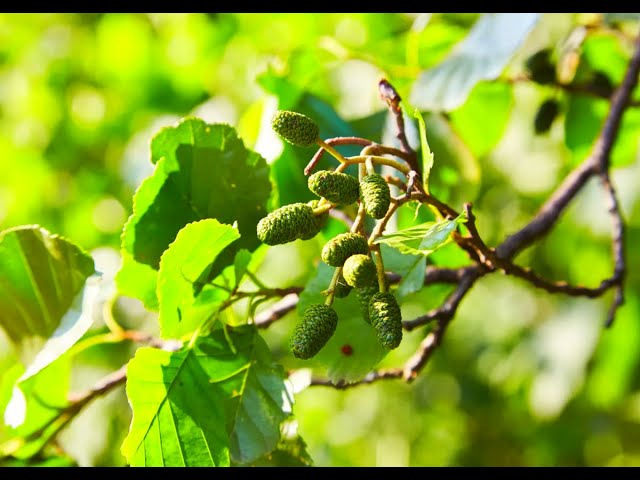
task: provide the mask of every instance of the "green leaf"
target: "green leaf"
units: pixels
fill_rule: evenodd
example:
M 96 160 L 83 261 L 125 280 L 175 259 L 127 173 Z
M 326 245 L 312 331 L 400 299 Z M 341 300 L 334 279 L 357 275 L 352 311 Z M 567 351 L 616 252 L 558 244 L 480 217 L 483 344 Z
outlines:
M 236 328 L 217 329 L 208 337 L 199 339 L 191 349 L 169 352 L 145 347 L 138 349 L 127 370 L 127 395 L 133 410 L 131 430 L 120 449 L 132 466 L 229 466 L 231 456 L 238 462 L 248 462 L 274 449 L 279 441 L 279 424 L 290 414 L 293 399 L 285 384 L 285 375 L 282 368 L 272 363 L 268 348 L 253 326 L 243 326 Z
M 498 82 L 484 82 L 478 84 L 474 87 L 465 103 L 450 114 L 451 125 L 476 157 L 481 157 L 487 154 L 499 141 L 504 133 L 513 105 L 513 87 L 507 84 Z
M 138 299 L 143 302 L 145 307 L 150 310 L 158 310 L 159 306 L 156 290 L 157 277 L 158 271 L 152 267 L 142 263 L 138 263 L 130 253 L 121 249 L 122 261 L 122 265 L 116 275 L 116 283 L 120 292 L 125 295 Z
M 418 122 L 420 139 L 422 162 L 422 173 L 424 189 L 428 194 L 428 179 L 434 160 L 434 156 L 428 144 L 426 132 L 426 126 L 423 118 L 419 111 L 415 109 L 413 114 Z
M 252 251 L 260 245 L 256 232 L 256 225 L 266 213 L 266 206 L 271 190 L 268 165 L 260 155 L 246 148 L 231 126 L 222 124 L 208 124 L 197 118 L 186 118 L 174 127 L 165 127 L 158 132 L 151 141 L 151 159 L 156 165 L 153 175 L 144 180 L 134 195 L 133 213 L 125 225 L 122 238 L 123 268 L 116 279 L 120 292 L 143 300 L 148 308 L 155 306 L 150 290 L 155 290 L 155 280 L 151 272 L 158 269 L 161 255 L 175 238 L 179 230 L 190 222 L 213 217 L 222 223 L 232 224 L 237 223 L 241 238 L 211 269 L 211 279 L 226 266 L 233 263 L 235 252 L 242 247 Z M 153 269 L 133 268 L 132 263 L 147 265 Z
M 20 454 L 13 453 L 14 456 L 23 455 L 33 449 L 39 449 L 46 441 L 46 434 L 52 435 L 56 430 L 56 426 L 61 420 L 48 424 L 56 418 L 58 410 L 55 406 L 55 392 L 64 389 L 59 395 L 60 403 L 64 403 L 67 392 L 70 369 L 64 355 L 88 330 L 93 322 L 94 308 L 98 303 L 97 299 L 100 289 L 99 279 L 91 276 L 87 281 L 84 289 L 76 298 L 73 305 L 64 316 L 59 326 L 45 342 L 24 370 L 16 380 L 11 389 L 11 395 L 7 402 L 4 415 L 5 423 L 24 432 L 27 429 L 43 429 L 40 433 L 29 432 L 23 434 L 37 437 L 36 441 L 27 440 L 26 445 L 20 447 Z M 59 369 L 63 364 L 63 371 Z
M 285 422 L 283 430 L 285 431 L 275 450 L 255 460 L 247 465 L 254 466 L 300 467 L 303 466 L 312 466 L 313 461 L 306 449 L 306 442 L 297 433 L 297 421 Z M 294 428 L 290 428 L 293 424 Z
M 628 295 L 625 301 L 625 305 L 617 311 L 614 325 L 603 337 L 594 356 L 593 367 L 587 382 L 586 389 L 592 403 L 603 409 L 611 409 L 619 402 L 633 389 L 634 380 L 640 361 L 640 350 L 636 347 L 640 341 L 640 326 L 637 320 L 637 313 L 640 307 L 637 295 Z M 626 352 L 625 356 L 616 354 L 618 352 Z
M 606 100 L 576 94 L 569 98 L 565 119 L 565 144 L 572 152 L 572 165 L 580 162 L 588 155 L 608 113 L 608 104 Z M 622 118 L 616 141 L 611 152 L 611 165 L 616 167 L 627 165 L 635 161 L 638 150 L 638 135 L 640 131 L 640 112 L 636 109 L 628 109 Z
M 249 269 L 250 264 L 252 259 L 252 253 L 245 249 L 241 249 L 243 250 L 238 251 L 234 259 L 234 276 L 233 289 L 236 289 Z
M 95 272 L 92 258 L 73 243 L 38 226 L 22 226 L 3 231 L 0 235 L 0 324 L 19 351 L 23 363 L 29 364 L 39 352 L 46 341 L 56 332 L 57 339 L 41 356 L 37 369 L 43 368 L 72 345 L 86 330 L 90 324 L 76 311 L 68 312 L 75 298 L 81 290 L 87 278 Z
M 400 251 L 385 244 L 381 244 L 381 253 L 384 260 L 385 270 L 394 272 L 398 274 L 402 277 L 397 289 L 395 293 L 399 303 L 407 296 L 420 290 L 424 287 L 424 277 L 426 266 L 426 257 L 422 255 L 417 255 L 403 254 Z
M 161 258 L 157 284 L 157 294 L 159 301 L 159 318 L 161 337 L 166 338 L 178 338 L 191 333 L 213 314 L 217 309 L 230 295 L 230 291 L 206 283 L 212 264 L 226 247 L 240 238 L 237 228 L 223 224 L 214 219 L 206 219 L 186 225 L 180 230 L 175 240 L 164 253 Z
M 474 25 L 464 40 L 457 45 L 443 62 L 421 74 L 413 86 L 410 98 L 410 102 L 422 110 L 437 111 L 449 111 L 455 109 L 464 103 L 474 86 L 481 80 L 491 80 L 498 77 L 540 17 L 539 13 L 484 13 Z
M 437 222 L 428 222 L 391 233 L 383 235 L 377 238 L 374 243 L 379 244 L 386 244 L 396 249 L 405 254 L 420 255 L 426 256 L 442 246 L 448 241 L 451 234 L 456 228 L 458 224 L 466 222 L 467 219 L 465 214 L 461 213 L 456 219 Z
M 578 75 L 583 76 L 587 76 L 595 71 L 598 71 L 606 74 L 613 84 L 619 84 L 622 80 L 626 71 L 629 58 L 629 54 L 620 39 L 608 34 L 604 32 L 594 32 L 594 34 L 588 35 L 581 47 L 581 56 Z
M 137 349 L 135 357 L 128 364 L 126 392 L 133 411 L 131 428 L 120 449 L 131 466 L 229 466 L 229 439 L 225 428 L 224 393 L 217 383 L 211 382 L 201 364 L 209 359 L 195 349 L 172 352 L 145 347 Z
M 14 458 L 0 459 L 0 467 L 74 467 L 78 466 L 75 460 L 70 457 L 62 455 L 52 455 L 44 458 L 31 458 L 24 460 Z
M 327 373 L 330 379 L 336 383 L 341 381 L 354 382 L 362 379 L 377 364 L 381 361 L 388 352 L 380 344 L 375 331 L 373 327 L 362 319 L 359 304 L 354 291 L 347 297 L 334 299 L 333 307 L 338 316 L 338 325 L 332 337 L 312 360 L 327 368 Z M 297 311 L 300 317 L 311 304 L 323 303 L 325 298 L 321 292 L 327 288 L 335 269 L 325 264 L 320 262 L 315 276 L 311 278 L 300 295 Z M 346 345 L 351 348 L 345 350 Z
M 423 115 L 429 134 L 429 144 L 434 156 L 438 161 L 438 168 L 432 171 L 429 180 L 430 193 L 442 201 L 454 206 L 474 199 L 477 194 L 481 177 L 481 171 L 480 164 L 477 158 L 458 135 L 444 115 L 431 113 Z
M 54 434 L 56 434 L 67 419 L 60 416 L 60 411 L 68 405 L 67 397 L 69 392 L 71 373 L 71 358 L 67 355 L 63 355 L 35 374 L 22 381 L 18 379 L 12 388 L 11 397 L 4 409 L 4 423 L 11 427 L 12 439 L 0 446 L 0 455 L 10 455 L 16 458 L 25 459 L 29 458 L 41 450 Z M 21 370 L 22 366 L 13 370 L 12 374 L 3 379 L 3 391 Z

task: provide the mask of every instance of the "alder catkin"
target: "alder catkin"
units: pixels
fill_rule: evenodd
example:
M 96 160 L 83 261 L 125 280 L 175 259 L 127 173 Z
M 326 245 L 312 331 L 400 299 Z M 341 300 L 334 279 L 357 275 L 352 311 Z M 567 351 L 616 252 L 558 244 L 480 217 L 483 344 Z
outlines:
M 316 304 L 308 307 L 305 311 L 301 320 L 296 326 L 290 339 L 290 348 L 294 356 L 298 358 L 305 359 L 311 358 L 317 354 L 332 336 L 336 329 L 338 318 L 336 312 L 329 306 L 322 304 Z
M 360 192 L 360 197 L 366 212 L 372 217 L 376 219 L 380 219 L 384 217 L 387 212 L 390 205 L 391 199 L 390 189 L 387 183 L 381 175 L 374 173 L 375 174 L 366 175 L 359 184 Z
M 369 315 L 369 304 L 371 297 L 379 291 L 378 286 L 370 286 L 356 289 L 356 293 L 360 307 L 362 317 L 367 323 L 371 323 Z
M 369 250 L 367 239 L 363 235 L 349 232 L 338 235 L 326 243 L 323 248 L 321 254 L 322 261 L 333 267 L 341 267 L 344 263 L 351 255 L 360 254 L 367 254 Z
M 309 147 L 314 145 L 319 137 L 319 127 L 312 119 L 302 114 L 295 112 L 283 110 L 279 110 L 275 114 L 272 120 L 272 129 L 286 141 L 294 145 L 302 147 Z
M 316 217 L 314 216 L 312 207 L 304 203 L 293 203 L 279 208 L 270 213 L 259 221 L 257 227 L 257 235 L 260 241 L 268 245 L 277 245 L 287 243 L 309 235 L 309 233 L 317 228 Z
M 343 272 L 344 278 L 349 285 L 356 288 L 359 288 L 376 285 L 377 281 L 377 272 L 375 264 L 369 255 L 360 254 L 356 254 L 348 257 L 343 266 Z
M 379 341 L 384 348 L 391 349 L 397 348 L 401 342 L 403 333 L 402 330 L 402 323 L 401 310 L 393 294 L 389 292 L 378 292 L 372 296 L 369 302 L 369 317 L 372 325 L 376 331 Z
M 311 175 L 308 179 L 308 188 L 315 194 L 326 199 L 335 204 L 340 205 L 348 205 L 357 201 L 359 194 L 359 184 L 357 178 L 344 173 L 325 170 L 321 170 Z

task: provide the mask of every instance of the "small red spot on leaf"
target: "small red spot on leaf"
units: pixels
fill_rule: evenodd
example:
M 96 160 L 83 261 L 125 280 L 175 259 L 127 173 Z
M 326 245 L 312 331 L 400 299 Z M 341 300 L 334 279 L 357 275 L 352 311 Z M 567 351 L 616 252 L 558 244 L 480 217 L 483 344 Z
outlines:
M 341 347 L 341 351 L 343 355 L 347 356 L 351 356 L 353 353 L 353 349 L 351 346 L 351 345 L 346 344 Z

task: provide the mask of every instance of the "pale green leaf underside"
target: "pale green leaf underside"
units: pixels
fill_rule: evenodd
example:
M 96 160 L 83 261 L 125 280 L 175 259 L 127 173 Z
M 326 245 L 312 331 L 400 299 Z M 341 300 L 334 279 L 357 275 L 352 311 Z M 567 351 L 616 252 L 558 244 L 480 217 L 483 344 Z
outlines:
M 24 459 L 32 457 L 48 442 L 66 420 L 65 416 L 60 418 L 60 410 L 67 406 L 72 367 L 70 355 L 61 355 L 41 370 L 35 375 L 30 376 L 18 384 L 19 376 L 25 376 L 22 365 L 17 364 L 3 377 L 1 385 L 2 394 L 6 399 L 11 389 L 10 398 L 5 406 L 4 401 L 0 402 L 3 412 L 3 422 L 11 428 L 12 439 L 0 445 L 0 456 L 4 454 Z
M 450 111 L 462 105 L 475 85 L 482 80 L 488 80 L 497 78 L 538 20 L 540 13 L 484 13 L 470 30 L 466 38 L 456 46 L 445 60 L 434 67 L 425 71 L 419 76 L 412 89 L 410 101 L 421 110 L 438 111 Z
M 162 338 L 179 338 L 186 334 L 191 333 L 210 317 L 229 296 L 229 291 L 214 286 L 206 282 L 212 264 L 223 250 L 241 236 L 236 229 L 230 225 L 222 224 L 214 219 L 207 219 L 191 223 L 180 230 L 175 240 L 164 253 L 161 258 L 157 286 L 157 294 L 159 301 L 159 321 Z
M 40 345 L 60 326 L 61 321 L 88 277 L 95 272 L 92 258 L 73 243 L 38 226 L 20 226 L 0 233 L 0 325 L 20 351 L 21 359 L 27 363 L 39 348 L 33 349 L 35 343 Z M 30 344 L 31 350 L 26 352 L 26 344 Z
M 400 305 L 405 297 L 422 289 L 424 285 L 424 277 L 426 266 L 426 257 L 422 255 L 414 255 L 404 254 L 397 250 L 383 243 L 380 247 L 386 270 L 395 272 L 401 276 L 401 280 L 395 293 Z
M 127 373 L 127 394 L 133 410 L 133 418 L 130 431 L 122 446 L 122 452 L 132 466 L 225 466 L 230 464 L 230 458 L 243 463 L 254 459 L 274 449 L 279 439 L 279 424 L 291 413 L 292 397 L 286 387 L 284 371 L 272 363 L 268 348 L 252 325 L 237 328 L 217 329 L 208 337 L 199 339 L 193 348 L 175 352 L 168 352 L 150 348 L 140 348 L 129 365 Z
M 429 192 L 428 185 L 428 181 L 431 169 L 433 166 L 434 160 L 434 156 L 430 148 L 427 140 L 426 127 L 424 119 L 419 111 L 415 109 L 413 114 L 418 122 L 419 132 L 422 163 L 422 176 L 424 188 L 427 193 Z
M 100 277 L 95 276 L 88 279 L 83 290 L 76 297 L 72 305 L 62 318 L 58 327 L 42 344 L 13 386 L 10 400 L 4 414 L 5 423 L 14 427 L 19 427 L 29 423 L 33 423 L 34 414 L 33 409 L 45 408 L 54 418 L 57 411 L 51 408 L 53 395 L 53 387 L 69 386 L 65 382 L 62 374 L 58 373 L 52 368 L 52 364 L 60 364 L 65 359 L 60 359 L 87 331 L 92 326 L 95 306 L 98 304 L 97 299 L 100 289 Z M 38 400 L 32 398 L 31 390 L 34 383 L 44 386 L 47 378 L 53 378 L 53 384 L 45 387 L 43 396 L 46 397 L 46 405 L 42 407 Z M 62 393 L 62 399 L 68 393 L 66 389 Z
M 446 243 L 449 239 L 450 234 L 454 231 L 458 224 L 466 222 L 466 217 L 463 212 L 456 219 L 437 222 L 427 222 L 378 237 L 375 242 L 377 244 L 386 244 L 396 249 L 405 254 L 420 255 L 428 255 Z

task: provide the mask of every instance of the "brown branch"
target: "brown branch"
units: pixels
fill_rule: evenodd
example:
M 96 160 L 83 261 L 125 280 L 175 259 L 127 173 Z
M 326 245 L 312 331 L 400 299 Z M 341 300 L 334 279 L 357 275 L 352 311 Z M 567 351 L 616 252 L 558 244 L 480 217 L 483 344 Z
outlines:
M 487 270 L 480 266 L 474 265 L 475 266 L 466 267 L 463 271 L 462 277 L 457 287 L 447 298 L 441 306 L 423 315 L 411 320 L 403 321 L 403 328 L 409 331 L 433 321 L 437 321 L 442 324 L 448 323 L 454 316 L 461 301 L 473 285 L 478 278 L 487 273 Z
M 58 414 L 55 416 L 39 429 L 28 436 L 30 438 L 34 438 L 40 435 L 53 426 L 53 430 L 46 433 L 49 437 L 32 456 L 36 456 L 49 444 L 54 441 L 59 432 L 89 404 L 93 400 L 109 392 L 124 383 L 126 379 L 126 373 L 127 363 L 117 370 L 102 378 L 92 388 L 80 393 L 71 393 L 68 397 L 69 405 L 59 410 Z
M 611 150 L 616 139 L 621 119 L 630 99 L 631 93 L 637 83 L 640 70 L 640 36 L 637 37 L 635 50 L 622 83 L 613 96 L 610 108 L 603 127 L 588 158 L 567 177 L 543 205 L 533 219 L 521 229 L 507 238 L 496 250 L 497 256 L 508 260 L 550 231 L 569 203 L 595 173 L 604 171 L 608 168 Z
M 298 294 L 293 293 L 284 297 L 267 309 L 259 313 L 254 320 L 254 324 L 259 328 L 266 328 L 276 321 L 280 319 L 296 308 L 299 298 Z
M 406 192 L 407 190 L 407 184 L 399 178 L 393 175 L 384 175 L 384 177 L 385 181 L 389 184 L 395 185 L 397 187 L 401 190 Z
M 487 246 L 481 237 L 477 229 L 476 222 L 476 218 L 473 212 L 471 203 L 467 202 L 462 206 L 467 217 L 466 227 L 469 232 L 472 242 L 476 249 L 480 262 L 484 264 L 487 268 L 491 270 L 495 269 L 495 252 Z
M 312 377 L 309 386 L 326 386 L 338 389 L 346 389 L 365 384 L 369 384 L 380 380 L 401 378 L 403 374 L 403 370 L 398 368 L 392 368 L 394 369 L 376 370 L 371 372 L 358 382 L 349 383 L 341 381 L 342 382 L 333 383 L 330 379 Z
M 614 300 L 608 312 L 607 318 L 605 322 L 605 327 L 610 327 L 613 323 L 617 310 L 624 302 L 624 281 L 626 274 L 626 262 L 624 250 L 624 223 L 619 203 L 613 186 L 607 171 L 600 174 L 601 180 L 609 201 L 609 212 L 612 222 L 612 251 L 614 259 L 614 273 L 611 279 L 615 279 L 615 291 Z
M 419 177 L 418 171 L 414 170 L 410 170 L 408 176 L 408 178 L 406 186 L 405 198 L 409 199 L 410 195 L 412 191 L 416 185 L 417 180 Z
M 564 281 L 551 281 L 543 278 L 528 268 L 525 268 L 510 262 L 504 262 L 500 267 L 506 273 L 523 279 L 527 281 L 537 288 L 543 289 L 551 293 L 562 293 L 571 296 L 583 296 L 589 298 L 597 298 L 614 285 L 618 283 L 618 279 L 614 276 L 601 281 L 600 285 L 594 288 L 577 285 L 571 285 Z
M 396 135 L 401 145 L 402 149 L 407 155 L 406 159 L 412 169 L 419 173 L 420 171 L 415 150 L 411 147 L 406 136 L 403 112 L 400 103 L 402 99 L 392 85 L 384 78 L 379 81 L 378 87 L 380 98 L 387 104 L 394 116 L 396 121 L 398 133 Z
M 412 320 L 402 322 L 407 331 L 437 320 L 436 326 L 426 336 L 415 353 L 402 368 L 373 371 L 359 382 L 334 385 L 328 380 L 312 379 L 311 385 L 323 385 L 344 388 L 371 383 L 380 379 L 401 378 L 408 383 L 416 378 L 442 340 L 446 328 L 454 316 L 460 303 L 478 278 L 498 268 L 510 274 L 526 279 L 536 286 L 552 291 L 591 297 L 599 296 L 612 286 L 616 287 L 614 301 L 609 311 L 606 324 L 610 325 L 618 308 L 624 303 L 623 284 L 626 268 L 624 253 L 624 224 L 615 191 L 608 174 L 611 151 L 617 137 L 623 113 L 630 104 L 631 93 L 637 84 L 640 70 L 640 34 L 636 39 L 636 47 L 623 81 L 612 97 L 609 111 L 606 120 L 589 156 L 566 177 L 529 223 L 507 238 L 494 250 L 486 246 L 477 229 L 470 203 L 463 205 L 468 217 L 467 227 L 470 237 L 456 236 L 459 244 L 477 258 L 477 264 L 457 270 L 459 284 L 440 307 Z M 612 246 L 614 261 L 614 272 L 611 278 L 602 281 L 596 289 L 569 285 L 564 282 L 550 282 L 539 277 L 530 270 L 516 265 L 511 261 L 514 256 L 551 230 L 567 206 L 592 176 L 596 174 L 600 176 L 609 201 L 609 211 L 613 225 Z M 411 193 L 409 189 L 404 197 L 396 200 L 388 212 L 389 216 L 406 200 L 415 198 L 435 206 L 442 213 L 452 216 L 458 215 L 445 204 L 437 205 L 436 200 L 422 192 Z M 381 96 L 393 110 L 398 110 L 399 97 L 391 85 L 384 79 L 379 84 Z M 386 224 L 383 218 L 376 226 L 369 242 L 383 232 Z M 398 122 L 399 131 L 404 132 L 403 123 Z
M 436 283 L 443 283 L 456 284 L 460 282 L 468 267 L 454 268 L 435 267 L 430 265 L 426 267 L 424 279 L 424 284 L 428 285 Z M 387 272 L 386 275 L 389 284 L 396 284 L 400 282 L 402 278 L 399 274 L 392 272 Z
M 452 218 L 456 218 L 459 214 L 457 211 L 445 203 L 430 195 L 422 191 L 418 192 L 414 191 L 411 195 L 407 200 L 417 200 L 430 205 L 434 206 L 443 216 Z
M 411 154 L 399 149 L 392 147 L 376 143 L 373 143 L 366 148 L 367 154 L 374 155 L 392 155 L 403 159 L 408 162 L 410 162 Z
M 113 389 L 125 383 L 126 379 L 126 371 L 128 363 L 123 365 L 117 370 L 109 374 L 96 382 L 96 384 L 84 392 L 78 393 L 71 393 L 68 398 L 72 404 L 64 410 L 74 411 L 76 413 L 94 399 L 107 393 Z
M 430 358 L 432 354 L 439 345 L 446 329 L 448 322 L 447 323 L 439 324 L 433 331 L 429 332 L 420 344 L 416 352 L 408 360 L 405 364 L 402 370 L 402 376 L 405 382 L 410 382 L 415 380 Z

